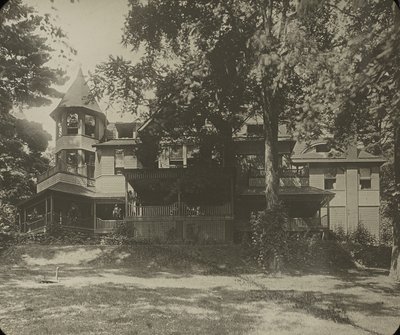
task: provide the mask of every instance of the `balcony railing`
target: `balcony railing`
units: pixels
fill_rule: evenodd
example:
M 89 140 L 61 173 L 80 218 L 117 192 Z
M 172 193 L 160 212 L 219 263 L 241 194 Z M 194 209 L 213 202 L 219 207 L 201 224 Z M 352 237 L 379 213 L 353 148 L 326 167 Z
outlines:
M 306 168 L 297 169 L 281 168 L 278 172 L 281 186 L 309 186 L 309 170 Z M 265 169 L 250 169 L 248 176 L 248 187 L 253 188 L 265 187 Z
M 318 229 L 327 228 L 322 225 L 321 218 L 319 217 L 308 217 L 304 218 L 289 218 L 288 223 L 288 230 L 292 231 L 303 230 L 307 230 Z
M 154 206 L 135 206 L 132 204 L 128 204 L 128 217 L 151 217 L 174 216 L 194 217 L 197 216 L 220 217 L 223 216 L 232 216 L 232 209 L 230 203 L 225 204 L 217 206 L 189 206 L 183 203 L 179 204 L 164 205 Z
M 76 175 L 91 179 L 95 178 L 94 177 L 94 167 L 95 166 L 86 164 L 78 166 L 68 164 L 63 161 L 59 160 L 56 164 L 56 165 L 37 177 L 37 182 L 39 183 L 43 181 L 60 172 L 62 172 Z M 90 182 L 88 182 L 88 186 L 90 186 Z
M 308 168 L 295 169 L 291 168 L 281 168 L 278 170 L 278 174 L 280 178 L 308 178 L 309 176 L 309 172 Z M 265 169 L 250 169 L 249 172 L 249 177 L 254 178 L 258 178 L 265 177 Z

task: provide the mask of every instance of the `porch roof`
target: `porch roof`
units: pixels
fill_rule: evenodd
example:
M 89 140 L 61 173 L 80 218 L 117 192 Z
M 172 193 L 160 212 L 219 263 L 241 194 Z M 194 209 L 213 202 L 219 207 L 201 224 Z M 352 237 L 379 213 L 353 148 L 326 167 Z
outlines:
M 309 186 L 295 187 L 297 186 L 292 186 L 288 187 L 279 187 L 279 197 L 281 200 L 302 201 L 315 201 L 319 202 L 323 204 L 329 202 L 336 195 L 332 192 Z M 239 195 L 246 196 L 264 196 L 265 192 L 264 188 L 254 188 L 250 189 L 247 189 Z
M 196 172 L 203 173 L 207 170 L 211 173 L 215 172 L 219 172 L 223 171 L 225 176 L 229 177 L 233 175 L 232 169 L 226 168 L 220 168 L 216 167 L 212 168 L 193 167 L 191 168 L 184 168 L 146 169 L 125 169 L 123 172 L 127 181 L 141 180 L 150 179 L 172 179 L 182 177 L 186 175 L 196 173 Z
M 23 200 L 17 204 L 18 207 L 22 205 L 26 204 L 43 196 L 51 191 L 76 195 L 78 196 L 91 197 L 94 195 L 94 192 L 87 189 L 81 186 L 77 185 L 70 184 L 64 183 L 58 183 L 54 185 L 53 185 L 46 189 L 45 189 L 29 198 Z
M 65 183 L 60 182 L 40 192 L 27 199 L 23 200 L 17 204 L 18 207 L 31 202 L 41 197 L 50 192 L 62 193 L 72 195 L 78 196 L 95 199 L 125 199 L 125 193 L 112 194 L 108 193 L 101 193 L 93 191 L 81 186 Z
M 104 147 L 111 146 L 115 147 L 122 146 L 127 146 L 134 145 L 138 143 L 138 141 L 137 139 L 129 138 L 123 139 L 114 139 L 104 142 L 97 143 L 92 145 L 92 147 Z

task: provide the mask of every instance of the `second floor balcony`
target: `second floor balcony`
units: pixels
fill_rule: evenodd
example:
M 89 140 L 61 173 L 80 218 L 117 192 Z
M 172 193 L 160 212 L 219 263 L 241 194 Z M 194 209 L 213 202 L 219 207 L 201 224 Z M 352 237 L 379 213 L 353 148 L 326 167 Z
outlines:
M 278 172 L 279 177 L 280 181 L 280 186 L 309 186 L 309 171 L 307 167 L 303 167 L 301 168 L 280 168 Z M 248 188 L 258 188 L 265 187 L 265 169 L 250 169 L 248 173 Z
M 78 177 L 82 177 L 87 178 L 87 186 L 92 186 L 94 183 L 94 169 L 95 169 L 94 165 L 87 164 L 79 165 L 74 165 L 68 164 L 62 160 L 58 160 L 55 165 L 42 174 L 37 177 L 37 182 L 38 184 L 42 182 L 59 173 L 63 173 L 73 175 Z

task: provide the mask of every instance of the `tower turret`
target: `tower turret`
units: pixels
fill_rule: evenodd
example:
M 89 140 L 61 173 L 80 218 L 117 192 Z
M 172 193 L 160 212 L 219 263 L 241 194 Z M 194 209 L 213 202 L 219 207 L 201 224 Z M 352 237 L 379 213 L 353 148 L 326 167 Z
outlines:
M 106 117 L 95 100 L 90 98 L 90 90 L 87 84 L 81 69 L 80 68 L 76 78 L 56 108 L 50 115 L 56 122 L 56 144 L 55 148 L 56 156 L 56 161 L 58 165 L 64 165 L 68 172 L 81 175 L 85 175 L 90 178 L 94 177 L 95 150 L 93 147 L 104 135 L 107 123 Z

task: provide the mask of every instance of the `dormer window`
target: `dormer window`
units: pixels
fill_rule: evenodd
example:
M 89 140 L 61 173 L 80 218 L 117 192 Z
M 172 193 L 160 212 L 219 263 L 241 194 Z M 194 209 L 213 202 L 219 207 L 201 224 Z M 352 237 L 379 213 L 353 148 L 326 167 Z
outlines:
M 70 113 L 68 114 L 67 115 L 66 123 L 67 125 L 67 134 L 70 135 L 74 135 L 78 134 L 79 122 L 78 114 L 76 113 Z
M 95 122 L 95 117 L 91 115 L 85 115 L 85 134 L 86 136 L 95 137 L 95 126 L 96 120 Z
M 329 146 L 326 144 L 319 144 L 315 146 L 315 149 L 317 153 L 325 153 L 330 151 Z
M 251 125 L 247 125 L 247 135 L 250 136 L 255 136 L 259 137 L 263 136 L 263 125 L 255 124 Z

